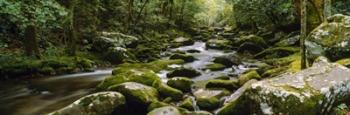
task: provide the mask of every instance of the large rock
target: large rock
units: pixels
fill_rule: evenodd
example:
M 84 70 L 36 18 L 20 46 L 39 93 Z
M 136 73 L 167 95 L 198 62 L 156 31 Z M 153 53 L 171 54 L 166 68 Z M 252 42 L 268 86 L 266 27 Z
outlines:
M 328 114 L 335 105 L 336 104 L 350 99 L 350 70 L 345 67 L 338 64 L 332 63 L 327 62 L 325 58 L 318 58 L 314 63 L 312 67 L 306 69 L 294 74 L 285 74 L 278 77 L 273 78 L 253 83 L 249 90 L 245 93 L 244 97 L 246 100 L 240 102 L 247 102 L 244 104 L 250 103 L 245 107 L 252 109 L 248 112 L 247 110 L 245 114 L 290 114 L 294 115 L 301 114 L 313 115 L 320 114 Z M 245 103 L 237 103 L 239 104 L 243 104 Z
M 231 115 L 236 114 L 238 115 L 244 113 L 245 107 L 244 103 L 245 99 L 244 99 L 245 97 L 243 96 L 246 92 L 250 88 L 253 83 L 257 82 L 258 81 L 254 79 L 252 80 L 251 80 L 246 83 L 236 91 L 227 98 L 225 99 L 224 106 L 218 109 L 215 113 L 218 115 Z
M 172 47 L 177 47 L 182 46 L 193 45 L 194 43 L 194 42 L 191 38 L 179 37 L 177 38 L 175 38 L 172 43 L 173 43 Z
M 236 90 L 239 86 L 238 85 L 238 80 L 227 80 L 215 79 L 211 79 L 213 80 L 209 80 L 206 84 L 205 87 L 208 88 L 222 88 L 226 89 L 230 91 Z
M 350 57 L 350 53 L 348 53 L 350 50 L 350 36 L 349 38 L 350 32 L 350 16 L 340 15 L 342 14 L 336 14 L 336 15 L 329 17 L 327 22 L 322 23 L 321 25 L 311 32 L 308 38 L 307 37 L 308 42 L 306 42 L 309 57 L 313 58 L 317 58 L 317 57 L 322 55 L 327 57 L 331 59 L 333 61 L 343 58 Z
M 238 65 L 242 63 L 242 57 L 236 54 L 228 54 L 230 55 L 225 55 L 217 57 L 214 57 L 214 58 L 213 62 L 216 63 L 222 64 L 226 66 L 227 67 L 232 67 L 234 65 Z
M 197 101 L 197 105 L 201 108 L 199 109 L 209 110 L 213 110 L 219 107 L 221 102 L 220 99 L 225 96 L 229 95 L 229 92 L 226 90 L 215 90 L 203 89 L 199 89 L 193 93 Z
M 167 77 L 171 78 L 174 77 L 187 77 L 191 78 L 201 75 L 201 73 L 193 69 L 187 68 L 179 68 L 167 74 Z
M 178 100 L 182 99 L 183 95 L 184 95 L 182 91 L 171 87 L 166 84 L 165 84 L 161 82 L 157 82 L 155 83 L 154 83 L 153 87 L 155 87 L 159 92 L 162 97 L 169 97 L 173 100 Z
M 175 88 L 182 90 L 182 91 L 187 92 L 191 91 L 192 86 L 194 83 L 195 82 L 190 79 L 185 77 L 175 77 L 170 79 L 167 82 L 168 85 Z
M 116 108 L 123 106 L 126 102 L 125 97 L 121 94 L 117 92 L 100 92 L 83 97 L 71 104 L 66 107 L 54 112 L 53 112 L 48 115 L 109 115 L 113 113 L 111 112 L 114 112 Z
M 182 114 L 177 108 L 170 106 L 165 106 L 167 107 L 163 107 L 155 109 L 148 113 L 147 115 L 182 115 Z
M 134 82 L 127 82 L 122 84 L 110 87 L 109 91 L 110 90 L 117 91 L 123 94 L 126 98 L 128 103 L 137 104 L 146 106 L 154 102 L 158 101 L 158 92 L 155 88 L 138 83 Z
M 209 48 L 214 49 L 225 50 L 225 49 L 227 50 L 232 48 L 232 44 L 231 41 L 223 39 L 212 39 L 208 41 L 207 40 L 206 47 Z
M 174 55 L 170 56 L 170 59 L 181 59 L 185 61 L 186 62 L 192 62 L 196 60 L 197 59 L 193 56 L 184 54 L 172 54 Z

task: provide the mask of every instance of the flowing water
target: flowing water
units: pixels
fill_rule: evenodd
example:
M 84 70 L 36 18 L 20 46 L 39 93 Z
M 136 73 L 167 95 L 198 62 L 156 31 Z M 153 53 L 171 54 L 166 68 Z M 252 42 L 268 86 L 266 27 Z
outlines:
M 36 115 L 48 113 L 55 110 L 59 109 L 71 103 L 80 98 L 93 92 L 97 84 L 101 81 L 107 76 L 111 74 L 112 69 L 106 69 L 104 70 L 97 70 L 94 72 L 73 74 L 53 77 L 31 79 L 24 81 L 6 81 L 0 82 L 0 107 L 1 115 Z
M 78 99 L 93 92 L 96 85 L 100 82 L 106 77 L 110 75 L 113 69 L 105 69 L 103 70 L 98 70 L 94 72 L 73 74 L 53 77 L 48 77 L 17 81 L 4 81 L 0 82 L 0 107 L 1 115 L 36 115 L 48 113 L 66 106 Z M 170 49 L 169 52 L 174 52 L 178 50 L 182 51 L 193 50 L 197 50 L 201 52 L 197 53 L 188 53 L 189 55 L 193 55 L 197 60 L 193 62 L 182 65 L 172 65 L 169 67 L 175 68 L 183 66 L 188 68 L 192 68 L 198 70 L 196 71 L 202 72 L 200 76 L 193 78 L 193 80 L 198 81 L 204 81 L 221 75 L 225 75 L 236 74 L 245 70 L 246 69 L 244 65 L 237 66 L 220 71 L 214 71 L 204 70 L 203 68 L 207 65 L 212 63 L 214 57 L 236 53 L 233 51 L 229 51 L 227 52 L 218 50 L 206 49 L 204 42 L 197 42 L 193 45 Z M 157 74 L 166 82 L 166 75 L 170 71 L 164 70 Z

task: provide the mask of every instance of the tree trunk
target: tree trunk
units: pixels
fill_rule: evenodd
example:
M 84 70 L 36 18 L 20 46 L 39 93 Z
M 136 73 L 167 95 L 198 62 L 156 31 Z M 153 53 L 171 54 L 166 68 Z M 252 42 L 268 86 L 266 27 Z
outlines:
M 37 33 L 36 26 L 33 24 L 30 25 L 29 24 L 25 30 L 24 36 L 24 40 L 25 52 L 27 56 L 35 57 L 36 58 L 40 58 L 40 54 L 39 47 L 37 40 Z
M 67 25 L 66 26 L 66 34 L 65 32 L 67 39 L 68 37 L 68 48 L 70 49 L 67 49 L 67 53 L 72 56 L 75 56 L 76 55 L 77 47 L 77 42 L 76 44 L 77 40 L 76 29 L 77 29 L 74 22 L 75 22 L 74 18 L 75 16 L 74 14 L 75 10 L 76 0 L 71 0 L 67 5 L 67 6 L 69 10 L 69 20 Z
M 324 17 L 323 21 L 327 21 L 327 18 L 332 15 L 331 10 L 332 7 L 331 3 L 332 5 L 331 0 L 324 0 L 324 11 L 323 12 L 324 14 L 323 19 Z
M 306 60 L 306 55 L 305 40 L 307 36 L 307 14 L 308 16 L 307 11 L 307 2 L 308 2 L 307 0 L 303 0 L 301 4 L 301 16 L 300 14 L 301 20 L 301 37 L 300 41 L 301 55 L 301 69 L 305 69 L 307 67 L 306 64 L 307 63 Z

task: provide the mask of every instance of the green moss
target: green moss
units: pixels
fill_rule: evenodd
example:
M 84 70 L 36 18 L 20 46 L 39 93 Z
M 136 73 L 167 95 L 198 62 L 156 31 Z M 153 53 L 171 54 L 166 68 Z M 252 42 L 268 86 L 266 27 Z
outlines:
M 179 106 L 180 107 L 190 110 L 194 110 L 193 106 L 194 107 L 193 105 L 194 103 L 193 104 L 193 99 L 191 99 L 195 97 L 190 98 L 192 97 L 189 97 L 187 98 L 180 103 Z
M 288 68 L 289 67 L 278 67 L 276 68 L 270 69 L 266 71 L 262 74 L 262 77 L 266 78 L 267 77 L 271 77 L 279 75 L 286 71 Z
M 170 55 L 170 59 L 181 59 L 185 61 L 186 62 L 192 62 L 196 60 L 197 59 L 193 56 L 184 54 L 175 54 L 171 56 Z
M 217 71 L 225 69 L 227 67 L 225 65 L 217 63 L 212 64 L 206 65 L 205 69 L 208 69 L 213 71 Z
M 148 106 L 147 111 L 149 112 L 157 108 L 168 106 L 170 106 L 170 104 L 162 102 L 157 101 L 152 103 Z
M 347 58 L 343 59 L 336 61 L 336 63 L 340 64 L 349 68 L 350 68 L 350 58 Z
M 238 80 L 225 80 L 216 79 L 212 80 L 209 80 L 207 84 L 204 86 L 207 88 L 224 88 L 231 91 L 238 89 L 239 85 L 238 87 Z
M 278 58 L 269 59 L 265 60 L 266 63 L 270 65 L 279 66 L 284 66 L 288 65 L 296 60 L 300 59 L 301 56 L 300 53 L 296 53 L 292 55 L 286 57 Z
M 263 51 L 259 53 L 254 56 L 256 58 L 279 58 L 288 56 L 296 53 L 300 51 L 300 48 L 296 47 L 273 47 L 275 48 L 270 48 Z
M 159 82 L 157 83 L 156 81 L 153 85 L 153 87 L 155 87 L 157 89 L 161 96 L 166 97 L 171 97 L 173 101 L 174 100 L 178 100 L 182 99 L 183 95 L 184 95 L 182 91 L 171 87 L 166 84 Z
M 241 86 L 245 84 L 247 82 L 252 79 L 259 79 L 257 80 L 261 79 L 261 77 L 255 70 L 251 70 L 253 71 L 250 71 L 242 75 L 238 78 L 239 85 Z
M 191 91 L 192 86 L 194 82 L 190 79 L 185 77 L 176 77 L 169 79 L 167 83 L 170 86 L 181 90 L 185 92 L 187 92 Z

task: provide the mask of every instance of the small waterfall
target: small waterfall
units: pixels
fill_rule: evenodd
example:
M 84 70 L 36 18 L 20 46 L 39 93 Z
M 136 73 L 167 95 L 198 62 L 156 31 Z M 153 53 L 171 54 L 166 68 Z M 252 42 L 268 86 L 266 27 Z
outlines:
M 195 97 L 192 96 L 188 97 L 192 100 L 193 106 L 195 112 L 198 111 L 200 111 L 200 109 L 197 105 L 197 103 Z

